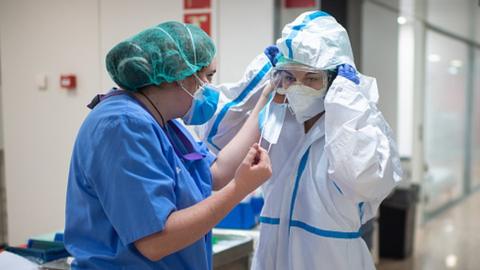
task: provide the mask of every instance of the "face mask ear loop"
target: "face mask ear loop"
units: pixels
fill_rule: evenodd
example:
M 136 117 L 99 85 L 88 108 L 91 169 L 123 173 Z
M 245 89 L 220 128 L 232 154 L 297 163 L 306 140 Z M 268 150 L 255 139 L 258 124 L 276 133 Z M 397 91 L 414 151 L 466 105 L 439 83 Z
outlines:
M 193 96 L 183 85 L 179 80 L 178 83 L 182 89 L 184 91 L 190 96 L 193 98 L 194 98 L 194 94 Z
M 269 153 L 271 149 L 273 144 L 270 143 L 268 148 L 267 153 Z
M 203 87 L 206 83 L 201 80 L 196 73 L 193 74 L 194 76 L 200 84 L 200 87 Z
M 263 133 L 264 129 L 262 127 L 262 129 L 259 141 L 258 140 L 258 145 L 262 145 L 261 144 L 263 137 Z M 272 146 L 271 142 L 270 144 L 269 142 L 269 146 L 267 152 L 268 153 L 269 153 Z
M 193 75 L 196 79 L 199 84 L 199 88 L 197 89 L 200 89 L 195 92 L 196 93 L 197 91 L 201 91 L 203 90 L 206 84 L 206 83 L 201 80 L 195 72 Z

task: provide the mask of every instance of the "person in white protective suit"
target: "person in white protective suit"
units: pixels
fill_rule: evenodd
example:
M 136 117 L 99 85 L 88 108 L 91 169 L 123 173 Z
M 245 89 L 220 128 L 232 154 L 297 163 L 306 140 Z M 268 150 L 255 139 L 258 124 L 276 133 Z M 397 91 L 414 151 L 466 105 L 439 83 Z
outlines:
M 400 162 L 391 130 L 381 113 L 377 108 L 378 94 L 376 80 L 356 72 L 347 32 L 336 20 L 325 12 L 316 11 L 303 13 L 291 23 L 286 25 L 276 45 L 280 52 L 272 62 L 266 54 L 259 55 L 250 65 L 240 83 L 221 85 L 223 103 L 213 120 L 197 130 L 213 150 L 219 150 L 233 137 L 254 107 L 259 96 L 268 93 L 273 88 L 270 101 L 261 113 L 259 134 L 263 145 L 269 149 L 273 172 L 271 180 L 263 185 L 265 202 L 260 219 L 261 225 L 260 236 L 251 269 L 271 270 L 296 269 L 376 269 L 365 242 L 361 239 L 359 230 L 362 224 L 374 217 L 381 202 L 401 179 Z

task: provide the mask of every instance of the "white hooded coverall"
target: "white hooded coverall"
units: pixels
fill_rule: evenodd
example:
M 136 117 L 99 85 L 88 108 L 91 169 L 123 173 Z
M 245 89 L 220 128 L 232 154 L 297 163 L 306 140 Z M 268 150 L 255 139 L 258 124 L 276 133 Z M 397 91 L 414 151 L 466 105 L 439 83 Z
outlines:
M 401 178 L 401 168 L 392 132 L 376 105 L 378 101 L 378 91 L 375 79 L 358 73 L 360 81 L 358 85 L 341 76 L 337 76 L 328 90 L 324 101 L 325 113 L 305 135 L 303 125 L 296 121 L 290 110 L 287 111 L 278 143 L 272 146 L 270 153 L 273 172 L 272 178 L 262 186 L 265 202 L 261 215 L 260 237 L 256 248 L 252 269 L 264 270 L 301 269 L 357 270 L 375 269 L 373 261 L 365 242 L 361 239 L 359 229 L 362 224 L 374 217 L 381 202 L 392 190 Z M 344 63 L 354 66 L 353 59 L 346 31 L 328 14 L 321 12 L 308 12 L 301 15 L 293 22 L 284 27 L 282 38 L 276 42 L 283 55 L 304 64 L 323 69 L 330 69 Z M 250 64 L 244 77 L 240 82 L 221 86 L 221 102 L 214 119 L 205 125 L 197 128 L 197 133 L 208 142 L 211 149 L 215 151 L 222 148 L 237 132 L 255 105 L 259 95 L 266 84 L 272 65 L 263 53 Z

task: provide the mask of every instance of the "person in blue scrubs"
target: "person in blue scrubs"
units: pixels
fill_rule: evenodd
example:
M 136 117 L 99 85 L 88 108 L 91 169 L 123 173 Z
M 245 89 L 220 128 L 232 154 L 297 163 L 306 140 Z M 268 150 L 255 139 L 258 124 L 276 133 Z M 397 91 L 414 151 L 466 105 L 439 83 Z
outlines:
M 106 57 L 107 70 L 118 86 L 105 95 L 99 95 L 88 106 L 92 109 L 80 128 L 74 147 L 69 172 L 66 209 L 65 242 L 67 248 L 74 258 L 72 269 L 212 269 L 212 242 L 210 230 L 239 202 L 271 176 L 270 160 L 265 150 L 253 143 L 259 139 L 256 133 L 258 112 L 266 102 L 266 98 L 262 97 L 253 113 L 235 138 L 216 156 L 212 155 L 203 143 L 198 143 L 180 121 L 188 125 L 199 125 L 208 121 L 214 114 L 217 106 L 219 93 L 210 83 L 216 69 L 214 60 L 215 48 L 209 36 L 196 26 L 175 22 L 166 22 L 145 30 L 115 46 Z

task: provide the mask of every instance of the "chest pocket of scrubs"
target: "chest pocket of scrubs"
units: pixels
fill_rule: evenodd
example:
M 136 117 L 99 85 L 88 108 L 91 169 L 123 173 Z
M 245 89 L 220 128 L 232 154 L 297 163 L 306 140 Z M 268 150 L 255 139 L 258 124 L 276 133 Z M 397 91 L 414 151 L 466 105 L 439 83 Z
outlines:
M 177 183 L 175 187 L 177 209 L 181 209 L 189 207 L 197 203 L 203 199 L 203 196 L 201 192 L 193 179 L 190 175 L 186 170 L 187 169 L 177 166 L 176 171 L 177 169 Z

